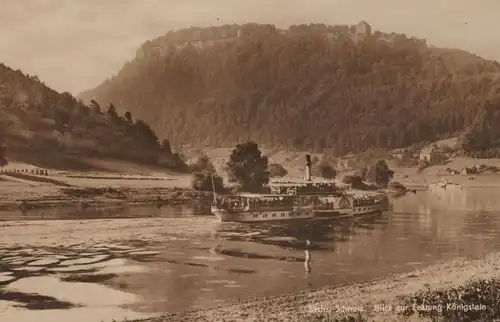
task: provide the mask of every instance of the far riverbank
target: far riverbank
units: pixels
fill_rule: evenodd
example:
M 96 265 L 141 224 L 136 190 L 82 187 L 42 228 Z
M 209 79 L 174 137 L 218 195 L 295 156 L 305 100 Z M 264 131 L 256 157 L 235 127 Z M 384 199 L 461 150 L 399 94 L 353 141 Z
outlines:
M 19 209 L 24 212 L 33 209 L 75 206 L 83 208 L 95 207 L 141 205 L 145 204 L 164 205 L 172 205 L 209 202 L 213 196 L 210 192 L 196 191 L 190 188 L 190 177 L 186 175 L 166 175 L 146 176 L 119 174 L 91 174 L 57 173 L 49 175 L 36 175 L 24 173 L 1 173 L 0 178 L 0 210 L 8 210 Z

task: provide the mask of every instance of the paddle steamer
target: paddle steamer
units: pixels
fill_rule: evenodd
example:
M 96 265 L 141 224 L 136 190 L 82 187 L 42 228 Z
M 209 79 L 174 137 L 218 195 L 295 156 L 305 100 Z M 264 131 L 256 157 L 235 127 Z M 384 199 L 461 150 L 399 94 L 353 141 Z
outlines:
M 356 195 L 338 187 L 334 182 L 321 181 L 313 182 L 310 175 L 311 164 L 310 155 L 306 155 L 306 180 L 301 182 L 297 181 L 293 182 L 273 182 L 269 184 L 270 194 L 253 194 L 219 195 L 214 194 L 214 200 L 210 211 L 223 222 L 251 222 L 308 219 L 329 219 L 351 217 L 377 213 L 382 212 L 386 206 L 387 201 L 385 196 L 376 196 Z

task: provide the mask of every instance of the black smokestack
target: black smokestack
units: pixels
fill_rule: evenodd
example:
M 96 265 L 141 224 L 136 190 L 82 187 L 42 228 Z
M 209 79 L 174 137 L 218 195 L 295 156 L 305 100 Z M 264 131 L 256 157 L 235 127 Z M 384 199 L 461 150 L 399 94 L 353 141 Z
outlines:
M 311 156 L 312 155 L 308 154 L 306 156 L 306 180 L 310 181 L 311 179 Z

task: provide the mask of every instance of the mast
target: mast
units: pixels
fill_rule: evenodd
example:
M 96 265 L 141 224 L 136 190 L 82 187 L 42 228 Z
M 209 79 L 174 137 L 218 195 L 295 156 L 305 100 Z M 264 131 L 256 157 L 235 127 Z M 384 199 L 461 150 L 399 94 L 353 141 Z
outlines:
M 210 176 L 211 176 L 211 180 L 213 193 L 213 205 L 216 205 L 216 194 L 214 181 L 212 173 Z
M 306 181 L 311 181 L 311 156 L 312 155 L 308 154 L 306 156 L 306 175 L 305 177 Z

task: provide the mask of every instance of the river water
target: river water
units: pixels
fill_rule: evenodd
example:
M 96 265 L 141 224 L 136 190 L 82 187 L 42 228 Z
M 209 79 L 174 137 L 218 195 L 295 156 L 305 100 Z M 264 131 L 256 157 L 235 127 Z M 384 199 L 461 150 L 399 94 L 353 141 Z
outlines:
M 0 321 L 107 321 L 145 317 L 169 311 L 176 311 L 236 302 L 254 297 L 270 296 L 334 285 L 342 285 L 413 270 L 429 264 L 461 257 L 475 258 L 500 249 L 500 190 L 471 188 L 419 192 L 394 199 L 394 211 L 356 221 L 310 222 L 254 224 L 220 223 L 203 208 L 182 207 L 107 209 L 78 211 L 71 209 L 28 213 L 24 217 L 15 213 L 0 213 Z

